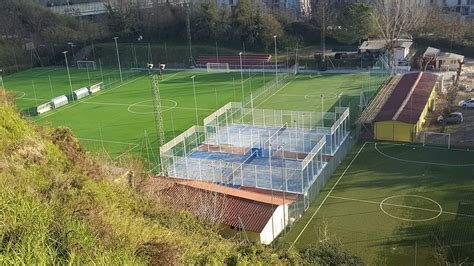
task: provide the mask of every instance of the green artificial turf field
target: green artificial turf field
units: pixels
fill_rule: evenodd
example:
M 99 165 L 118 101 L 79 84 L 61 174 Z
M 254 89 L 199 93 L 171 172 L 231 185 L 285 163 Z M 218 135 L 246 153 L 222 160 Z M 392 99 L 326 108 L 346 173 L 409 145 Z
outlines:
M 362 92 L 368 97 L 374 93 L 386 78 L 384 75 L 373 75 L 369 76 L 366 72 L 361 74 L 302 74 L 298 75 L 287 83 L 282 85 L 279 90 L 277 90 L 255 107 L 259 108 L 276 109 L 285 109 L 297 111 L 327 112 L 332 111 L 338 106 L 350 107 L 351 113 L 351 121 L 355 122 L 359 112 L 360 97 Z
M 55 97 L 66 94 L 70 95 L 71 91 L 66 68 L 35 68 L 16 73 L 3 78 L 6 89 L 13 92 L 16 98 L 16 103 L 19 108 L 28 113 L 33 113 L 30 108 L 35 107 Z M 109 86 L 112 86 L 120 82 L 119 70 L 110 68 L 99 70 L 101 68 L 94 70 L 70 68 L 71 82 L 73 90 L 101 82 Z M 123 71 L 123 78 L 127 80 L 137 75 L 137 72 Z
M 343 244 L 344 248 L 361 257 L 367 265 L 428 265 L 443 264 L 447 260 L 452 262 L 474 264 L 474 152 L 398 144 L 368 142 L 361 147 L 354 149 L 352 156 L 348 156 L 335 173 L 319 196 L 304 215 L 282 240 L 290 245 L 302 248 L 317 244 L 323 237 L 322 229 L 326 223 L 329 237 Z
M 74 89 L 100 82 L 104 75 L 105 90 L 68 105 L 32 118 L 37 122 L 53 126 L 65 126 L 70 127 L 89 151 L 105 151 L 113 158 L 118 158 L 129 152 L 142 154 L 152 161 L 156 161 L 158 156 L 157 152 L 156 133 L 153 111 L 153 99 L 147 74 L 138 72 L 124 72 L 124 83 L 120 82 L 118 71 L 114 69 L 104 69 L 102 75 L 99 70 L 92 71 L 80 70 L 71 68 L 71 77 Z M 367 86 L 368 74 L 308 74 L 292 75 L 279 83 L 278 90 L 273 86 L 275 78 L 273 73 L 247 72 L 244 76 L 244 92 L 247 104 L 251 90 L 253 94 L 255 107 L 294 110 L 327 111 L 338 105 L 353 107 L 354 116 L 358 113 L 359 96 L 361 91 L 374 91 L 383 79 L 371 77 L 371 86 Z M 230 101 L 242 101 L 242 93 L 240 72 L 222 73 L 209 73 L 202 71 L 165 71 L 160 85 L 166 141 L 171 139 L 196 123 L 193 90 L 191 76 L 196 74 L 196 101 L 198 109 L 199 122 L 214 111 Z M 62 68 L 36 68 L 17 73 L 4 78 L 6 88 L 16 94 L 18 106 L 27 111 L 55 96 L 71 93 L 66 71 Z M 323 95 L 323 106 L 319 95 Z

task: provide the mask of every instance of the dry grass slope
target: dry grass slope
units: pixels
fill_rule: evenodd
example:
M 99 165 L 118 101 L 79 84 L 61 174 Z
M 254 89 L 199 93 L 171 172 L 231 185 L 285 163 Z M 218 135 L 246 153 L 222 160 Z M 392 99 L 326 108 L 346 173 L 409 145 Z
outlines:
M 21 118 L 12 104 L 12 98 L 0 88 L 0 264 L 117 264 L 140 265 L 212 264 L 289 264 L 298 262 L 298 256 L 291 252 L 284 253 L 258 245 L 242 245 L 236 242 L 224 239 L 209 229 L 205 223 L 198 221 L 188 213 L 167 208 L 155 200 L 141 194 L 126 182 L 114 182 L 117 178 L 115 169 L 121 167 L 107 161 L 98 161 L 85 152 L 68 128 L 51 129 L 39 127 Z M 138 164 L 123 162 L 127 167 Z

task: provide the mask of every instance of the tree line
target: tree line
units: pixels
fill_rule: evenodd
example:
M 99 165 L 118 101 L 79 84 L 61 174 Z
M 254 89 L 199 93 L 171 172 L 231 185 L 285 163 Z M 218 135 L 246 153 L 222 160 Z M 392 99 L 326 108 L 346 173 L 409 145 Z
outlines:
M 423 43 L 428 44 L 434 42 L 441 44 L 443 49 L 472 51 L 474 46 L 474 27 L 472 22 L 459 20 L 452 12 L 421 4 L 419 0 L 391 0 L 387 1 L 373 0 L 360 1 L 350 4 L 342 4 L 338 1 L 320 0 L 313 0 L 311 17 L 297 20 L 282 11 L 274 10 L 257 5 L 252 0 L 240 0 L 234 8 L 229 9 L 216 6 L 215 1 L 207 0 L 197 1 L 187 5 L 175 5 L 167 3 L 156 3 L 145 8 L 135 1 L 118 1 L 114 4 L 107 5 L 108 10 L 105 14 L 91 18 L 71 17 L 53 13 L 45 7 L 36 4 L 29 0 L 3 0 L 0 17 L 0 68 L 14 65 L 32 65 L 53 64 L 62 59 L 60 52 L 68 49 L 67 43 L 72 42 L 80 48 L 95 42 L 110 42 L 113 36 L 119 36 L 121 41 L 131 41 L 181 43 L 187 43 L 189 36 L 193 43 L 211 44 L 218 42 L 220 46 L 239 47 L 245 46 L 247 50 L 264 51 L 271 51 L 273 43 L 273 36 L 278 35 L 278 47 L 295 47 L 299 41 L 300 46 L 320 44 L 322 28 L 325 30 L 327 45 L 357 45 L 365 39 L 381 37 L 387 39 L 403 37 L 413 37 Z M 29 51 L 25 51 L 25 43 L 33 43 L 38 54 L 32 57 Z

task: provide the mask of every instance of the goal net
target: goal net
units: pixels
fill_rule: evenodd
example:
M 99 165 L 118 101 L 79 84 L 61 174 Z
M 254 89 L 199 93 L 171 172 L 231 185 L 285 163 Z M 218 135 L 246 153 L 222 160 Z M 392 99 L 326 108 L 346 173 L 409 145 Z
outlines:
M 207 72 L 224 72 L 229 73 L 230 71 L 229 64 L 227 63 L 208 63 L 206 64 L 207 68 Z
M 423 146 L 436 146 L 441 147 L 450 148 L 450 144 L 451 138 L 450 133 L 429 132 L 423 132 L 422 139 Z
M 95 61 L 77 61 L 77 65 L 78 69 L 89 69 L 94 70 L 96 69 L 96 65 Z

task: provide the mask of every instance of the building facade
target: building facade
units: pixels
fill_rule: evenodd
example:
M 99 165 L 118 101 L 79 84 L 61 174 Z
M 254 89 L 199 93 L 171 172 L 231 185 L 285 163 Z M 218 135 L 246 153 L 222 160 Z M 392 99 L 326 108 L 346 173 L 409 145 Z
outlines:
M 474 0 L 429 0 L 431 4 L 433 4 L 443 8 L 451 10 L 456 13 L 462 18 L 474 19 Z
M 48 7 L 54 12 L 69 15 L 81 16 L 101 14 L 107 12 L 106 5 L 107 4 L 115 5 L 116 0 L 33 0 L 37 3 Z M 277 10 L 286 12 L 296 18 L 301 18 L 308 17 L 311 13 L 311 4 L 310 0 L 251 0 L 255 7 L 265 10 Z M 166 3 L 175 4 L 197 3 L 200 1 L 182 0 L 132 0 L 129 2 L 134 2 L 139 4 L 144 7 L 150 7 L 154 4 L 162 4 Z M 218 7 L 232 9 L 237 5 L 239 0 L 215 0 Z

